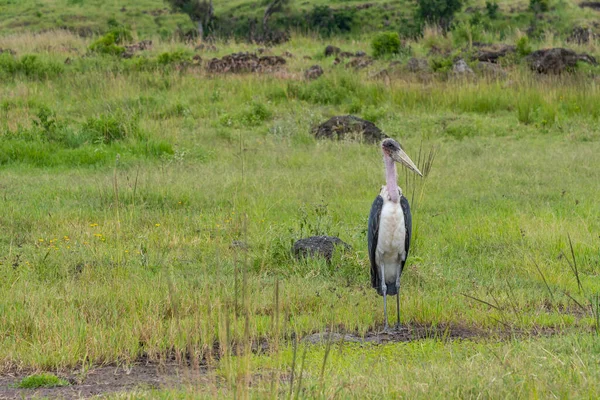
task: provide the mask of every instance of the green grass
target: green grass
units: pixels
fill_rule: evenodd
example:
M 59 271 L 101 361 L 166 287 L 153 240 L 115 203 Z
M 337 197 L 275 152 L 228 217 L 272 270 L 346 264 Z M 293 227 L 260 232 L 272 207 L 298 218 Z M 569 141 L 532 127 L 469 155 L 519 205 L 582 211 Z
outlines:
M 436 75 L 424 83 L 416 74 L 393 75 L 389 86 L 369 76 L 388 65 L 380 60 L 371 70 L 354 72 L 320 57 L 326 73 L 316 82 L 302 82 L 302 73 L 322 52 L 326 42 L 294 35 L 291 42 L 271 50 L 276 55 L 288 50 L 294 54 L 284 74 L 209 75 L 201 68 L 151 64 L 151 68 L 133 69 L 128 61 L 102 55 L 77 57 L 58 74 L 41 78 L 17 72 L 1 82 L 0 93 L 0 369 L 3 373 L 19 368 L 57 370 L 112 363 L 131 363 L 143 354 L 155 361 L 171 355 L 208 360 L 211 384 L 177 390 L 131 393 L 135 397 L 265 396 L 290 393 L 289 378 L 294 356 L 292 337 L 330 329 L 362 335 L 382 328 L 382 299 L 370 288 L 366 236 L 367 212 L 384 179 L 379 148 L 359 143 L 316 141 L 310 134 L 311 127 L 334 115 L 351 113 L 374 119 L 387 134 L 399 139 L 412 159 L 435 146 L 437 154 L 430 176 L 417 186 L 401 172 L 400 184 L 413 204 L 415 236 L 402 284 L 402 322 L 411 325 L 460 327 L 489 333 L 480 339 L 455 341 L 438 338 L 384 345 L 335 345 L 325 361 L 325 346 L 309 346 L 299 345 L 296 354 L 296 374 L 303 364 L 302 387 L 297 379 L 291 390 L 300 397 L 373 397 L 388 394 L 413 398 L 518 397 L 594 397 L 598 392 L 597 320 L 594 315 L 594 297 L 598 292 L 600 215 L 595 192 L 600 176 L 599 88 L 586 73 L 542 79 L 517 65 L 509 68 L 507 80 L 459 81 Z M 0 48 L 9 42 L 20 54 L 36 54 L 45 62 L 63 60 L 72 50 L 46 52 L 41 44 L 86 49 L 92 41 L 61 33 L 56 37 L 25 35 L 0 38 Z M 321 233 L 337 235 L 352 246 L 352 251 L 336 254 L 331 265 L 321 260 L 296 261 L 289 252 L 293 239 Z M 159 41 L 145 57 L 152 62 L 165 52 L 193 51 L 193 46 Z M 218 55 L 255 49 L 247 44 L 218 43 Z M 335 39 L 335 43 L 349 49 L 368 49 L 369 41 Z M 243 350 L 250 343 L 267 343 L 267 350 L 253 354 Z M 234 243 L 247 243 L 247 253 Z
M 83 37 L 106 33 L 116 24 L 130 26 L 139 38 L 159 37 L 167 39 L 177 36 L 176 32 L 186 32 L 195 28 L 187 15 L 172 11 L 164 1 L 158 0 L 126 1 L 72 0 L 60 0 L 39 3 L 32 0 L 3 0 L 0 4 L 0 33 L 6 34 L 32 32 L 41 32 L 58 28 L 65 29 Z M 418 30 L 413 16 L 416 3 L 406 0 L 387 1 L 337 0 L 333 1 L 311 0 L 302 2 L 293 0 L 283 11 L 272 15 L 271 25 L 278 28 L 306 29 L 307 19 L 315 7 L 324 6 L 352 15 L 352 25 L 350 31 L 343 34 L 356 36 L 363 33 L 390 30 L 412 35 Z M 457 16 L 457 22 L 465 27 L 472 21 L 478 21 L 472 29 L 476 41 L 485 41 L 486 37 L 477 37 L 483 31 L 501 33 L 500 37 L 510 35 L 516 30 L 526 31 L 534 19 L 533 13 L 528 10 L 529 1 L 522 0 L 500 1 L 497 19 L 490 20 L 485 15 L 485 0 L 469 2 Z M 552 32 L 564 38 L 570 34 L 574 26 L 592 26 L 598 13 L 590 9 L 582 9 L 574 2 L 557 2 L 551 2 L 550 10 L 544 13 L 542 18 L 536 21 L 535 35 L 543 35 Z M 215 14 L 219 24 L 218 31 L 227 34 L 236 33 L 238 37 L 246 37 L 250 19 L 261 20 L 267 3 L 244 0 L 214 2 Z
M 22 379 L 17 386 L 18 388 L 27 389 L 49 388 L 66 386 L 70 385 L 69 382 L 52 374 L 44 373 L 42 374 L 34 374 Z

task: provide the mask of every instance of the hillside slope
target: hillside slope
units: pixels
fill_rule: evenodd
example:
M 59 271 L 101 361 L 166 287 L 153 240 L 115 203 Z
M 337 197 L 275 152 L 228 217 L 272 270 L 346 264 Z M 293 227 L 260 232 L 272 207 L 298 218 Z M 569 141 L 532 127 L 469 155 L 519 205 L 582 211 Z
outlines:
M 194 25 L 185 14 L 174 12 L 161 0 L 118 1 L 82 0 L 57 0 L 40 2 L 32 0 L 0 0 L 0 34 L 8 34 L 26 31 L 41 31 L 58 28 L 67 29 L 85 37 L 106 32 L 114 24 L 128 25 L 141 37 L 159 36 L 166 40 L 177 32 L 184 33 L 194 31 Z M 293 1 L 284 11 L 273 15 L 270 25 L 277 29 L 289 29 L 308 32 L 318 32 L 324 35 L 337 34 L 353 35 L 380 30 L 394 30 L 406 35 L 415 33 L 417 26 L 413 16 L 415 2 L 408 0 L 371 0 L 367 1 L 341 0 L 330 1 L 320 0 Z M 456 22 L 467 21 L 481 23 L 486 30 L 502 32 L 518 29 L 525 31 L 532 28 L 540 32 L 551 31 L 555 34 L 566 37 L 576 27 L 588 27 L 599 30 L 598 19 L 600 12 L 590 8 L 581 8 L 576 1 L 551 1 L 549 10 L 536 18 L 528 8 L 529 0 L 500 1 L 497 15 L 492 19 L 486 15 L 485 0 L 469 1 L 457 16 Z M 235 0 L 231 1 L 215 0 L 216 31 L 220 35 L 233 35 L 244 38 L 252 28 L 253 21 L 260 21 L 268 1 Z

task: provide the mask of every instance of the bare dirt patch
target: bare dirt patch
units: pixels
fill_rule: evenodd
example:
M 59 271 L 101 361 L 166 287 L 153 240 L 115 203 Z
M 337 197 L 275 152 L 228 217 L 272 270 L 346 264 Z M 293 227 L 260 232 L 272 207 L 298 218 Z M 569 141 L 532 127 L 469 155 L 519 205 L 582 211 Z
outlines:
M 426 339 L 443 339 L 452 340 L 486 338 L 490 336 L 489 332 L 480 329 L 460 326 L 442 325 L 403 325 L 397 330 L 392 329 L 388 332 L 374 331 L 366 333 L 364 337 L 350 333 L 331 333 L 327 332 L 317 333 L 304 337 L 302 341 L 313 344 L 324 343 L 328 341 L 335 342 L 351 342 L 380 344 L 402 342 L 408 342 Z
M 485 329 L 474 327 L 447 324 L 431 325 L 410 324 L 403 325 L 397 330 L 392 328 L 388 331 L 371 331 L 362 336 L 352 333 L 321 332 L 308 335 L 302 338 L 302 342 L 313 344 L 323 344 L 329 342 L 348 342 L 380 344 L 409 342 L 428 339 L 443 340 L 492 340 L 499 341 L 508 340 L 516 337 L 551 336 L 563 333 L 561 329 L 549 327 L 536 327 L 528 330 L 510 327 L 504 327 L 500 329 Z
M 193 380 L 202 379 L 205 375 L 205 370 L 201 369 L 197 371 L 191 370 L 176 363 L 161 363 L 145 361 L 140 361 L 128 366 L 107 366 L 92 368 L 85 374 L 81 374 L 81 371 L 73 371 L 56 375 L 71 382 L 70 386 L 52 388 L 24 389 L 16 387 L 21 380 L 30 374 L 21 372 L 0 376 L 0 399 L 43 398 L 78 399 L 119 392 L 131 391 L 140 388 L 144 389 L 177 387 Z

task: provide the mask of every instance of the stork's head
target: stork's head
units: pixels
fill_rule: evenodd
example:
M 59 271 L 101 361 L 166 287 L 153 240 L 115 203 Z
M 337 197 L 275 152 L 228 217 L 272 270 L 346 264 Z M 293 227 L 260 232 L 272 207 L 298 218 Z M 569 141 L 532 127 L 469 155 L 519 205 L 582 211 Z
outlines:
M 394 161 L 404 165 L 409 169 L 421 176 L 423 176 L 417 167 L 409 157 L 403 150 L 400 144 L 395 140 L 391 138 L 387 138 L 381 142 L 382 151 L 385 157 L 389 157 Z

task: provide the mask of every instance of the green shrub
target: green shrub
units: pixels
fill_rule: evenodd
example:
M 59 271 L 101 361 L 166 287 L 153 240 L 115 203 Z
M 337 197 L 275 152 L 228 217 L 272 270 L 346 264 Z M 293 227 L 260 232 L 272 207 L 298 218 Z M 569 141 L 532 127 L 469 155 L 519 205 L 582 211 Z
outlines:
M 172 52 L 165 52 L 159 55 L 157 61 L 158 63 L 163 65 L 176 64 L 180 64 L 185 63 L 191 61 L 191 55 L 188 51 L 182 50 L 176 50 Z
M 430 60 L 430 65 L 433 71 L 436 72 L 448 72 L 452 70 L 453 66 L 454 63 L 452 58 L 448 57 L 436 56 L 437 57 L 432 57 Z
M 523 57 L 528 55 L 532 52 L 532 48 L 530 44 L 529 39 L 527 36 L 523 36 L 517 40 L 516 45 L 516 52 L 518 55 Z
M 416 18 L 424 23 L 427 23 L 440 26 L 442 29 L 447 30 L 449 29 L 456 13 L 462 8 L 463 2 L 462 0 L 417 0 Z
M 401 42 L 398 34 L 394 32 L 384 32 L 375 36 L 372 41 L 371 46 L 372 44 L 373 56 L 377 58 L 401 53 L 400 52 L 401 46 Z
M 321 34 L 327 36 L 337 33 L 351 32 L 352 27 L 355 14 L 355 10 L 335 10 L 326 5 L 322 6 L 315 6 L 308 14 L 306 18 L 308 28 Z
M 489 19 L 494 20 L 498 18 L 499 14 L 499 6 L 496 1 L 490 2 L 492 1 L 486 0 L 485 6 L 486 8 L 486 14 Z
M 102 54 L 117 55 L 121 55 L 126 49 L 122 46 L 117 46 L 116 41 L 115 34 L 109 33 L 92 43 L 89 47 L 91 51 Z
M 263 103 L 255 102 L 244 114 L 245 121 L 250 125 L 257 125 L 272 118 L 272 113 Z
M 114 43 L 121 45 L 125 44 L 132 41 L 133 39 L 132 33 L 130 29 L 126 27 L 122 26 L 118 26 L 113 28 L 108 33 L 114 37 Z
M 122 45 L 133 40 L 131 30 L 125 27 L 115 27 L 102 37 L 98 39 L 90 45 L 90 50 L 97 53 L 115 55 L 120 55 L 126 50 Z
M 529 7 L 530 10 L 536 13 L 545 12 L 549 10 L 549 0 L 530 0 Z

